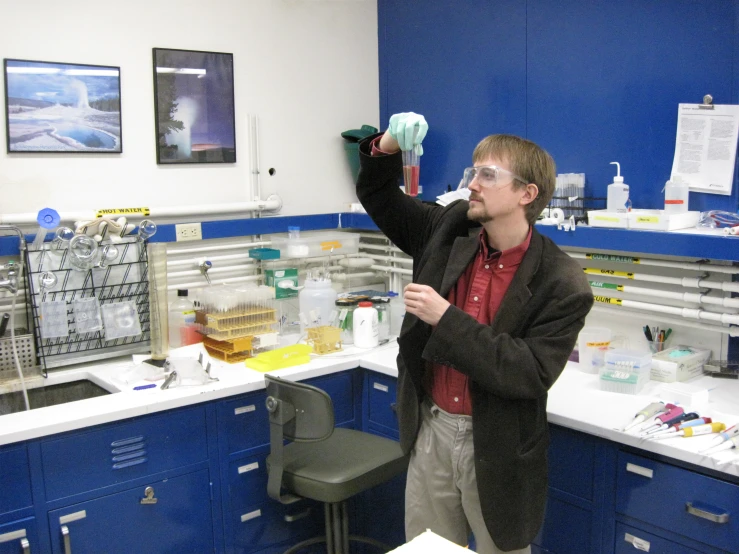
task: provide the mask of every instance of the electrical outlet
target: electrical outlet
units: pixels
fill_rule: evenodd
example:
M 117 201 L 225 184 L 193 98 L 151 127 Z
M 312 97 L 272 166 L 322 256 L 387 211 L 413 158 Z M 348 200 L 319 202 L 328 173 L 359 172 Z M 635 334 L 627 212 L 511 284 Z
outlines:
M 188 224 L 176 224 L 176 241 L 184 241 L 201 240 L 202 236 L 201 223 L 190 223 Z

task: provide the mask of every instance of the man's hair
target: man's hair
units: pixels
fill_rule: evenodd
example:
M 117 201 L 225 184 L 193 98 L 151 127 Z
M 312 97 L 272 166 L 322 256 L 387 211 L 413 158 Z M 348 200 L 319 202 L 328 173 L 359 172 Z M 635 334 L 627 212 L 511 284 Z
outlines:
M 538 196 L 526 206 L 526 217 L 529 223 L 533 225 L 542 211 L 549 203 L 554 193 L 556 180 L 556 166 L 551 156 L 543 149 L 533 142 L 513 135 L 498 134 L 488 136 L 477 145 L 473 153 L 473 163 L 493 158 L 508 164 L 510 171 L 522 178 L 528 183 L 536 184 L 538 188 Z M 512 186 L 522 188 L 526 185 L 516 180 Z

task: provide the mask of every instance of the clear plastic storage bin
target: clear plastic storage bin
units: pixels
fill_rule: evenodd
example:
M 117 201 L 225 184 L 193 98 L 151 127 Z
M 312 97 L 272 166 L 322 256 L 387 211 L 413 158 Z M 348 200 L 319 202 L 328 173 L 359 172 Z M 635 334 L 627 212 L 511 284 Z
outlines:
M 638 394 L 650 379 L 651 363 L 651 357 L 650 353 L 641 352 L 623 349 L 613 349 L 605 353 L 605 364 L 600 370 L 600 390 L 629 394 Z
M 292 239 L 288 237 L 277 237 L 272 239 L 271 246 L 276 249 L 280 249 L 280 258 L 297 258 L 326 256 L 330 254 L 353 254 L 359 252 L 359 235 L 346 232 L 337 232 L 300 233 L 299 238 Z

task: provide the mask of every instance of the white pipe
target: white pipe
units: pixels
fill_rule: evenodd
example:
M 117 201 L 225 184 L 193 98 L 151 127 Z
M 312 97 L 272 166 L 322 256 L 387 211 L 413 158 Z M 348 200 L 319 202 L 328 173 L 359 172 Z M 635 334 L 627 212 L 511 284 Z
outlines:
M 731 274 L 739 274 L 739 268 L 731 266 L 721 266 L 710 264 L 682 262 L 673 262 L 636 257 L 622 256 L 601 255 L 595 254 L 596 257 L 588 257 L 589 253 L 567 252 L 572 258 L 623 264 L 663 267 L 696 271 Z M 629 261 L 633 259 L 638 259 L 638 263 Z M 610 256 L 615 259 L 609 259 L 605 256 Z
M 617 271 L 615 273 L 610 270 L 604 270 L 596 268 L 583 268 L 586 274 L 599 276 L 607 278 L 622 279 L 632 279 L 636 281 L 654 282 L 662 284 L 671 284 L 681 286 L 688 288 L 706 288 L 726 291 L 727 292 L 739 292 L 739 283 L 714 281 L 696 278 L 688 278 L 670 277 L 659 275 L 651 275 L 639 273 Z
M 713 332 L 717 332 L 734 337 L 739 336 L 739 327 L 722 327 L 714 325 L 710 325 L 699 323 L 695 323 L 675 318 L 660 316 L 660 319 L 666 323 L 676 326 L 680 326 Z M 604 313 L 613 314 L 613 308 L 606 305 L 599 305 L 597 304 L 590 310 Z M 628 312 L 632 311 L 628 309 L 624 310 Z
M 366 254 L 366 256 L 374 260 L 381 261 L 385 261 L 393 263 L 413 264 L 413 258 L 406 258 L 386 256 L 371 254 Z
M 167 255 L 189 254 L 205 252 L 210 252 L 235 249 L 240 248 L 247 248 L 261 246 L 271 246 L 271 241 L 256 241 L 258 242 L 232 243 L 226 245 L 197 247 L 190 248 L 184 247 L 179 248 L 168 244 L 167 251 Z
M 214 256 L 208 256 L 206 259 L 211 262 L 233 260 L 242 260 L 244 264 L 253 264 L 257 261 L 247 255 L 249 254 L 232 254 L 234 255 Z M 181 266 L 186 265 L 199 265 L 204 257 L 196 258 L 178 260 L 167 260 L 167 267 Z
M 212 281 L 211 285 L 224 284 L 228 284 L 234 282 L 257 281 L 263 278 L 260 274 L 255 276 L 244 276 L 240 277 L 226 278 L 216 281 Z M 204 279 L 201 281 L 185 283 L 181 283 L 174 285 L 168 285 L 168 290 L 187 289 L 201 288 L 211 286 Z
M 370 267 L 374 264 L 374 260 L 371 258 L 347 258 L 339 260 L 339 266 L 350 268 L 365 268 Z
M 714 297 L 706 295 L 691 293 L 684 293 L 667 291 L 656 289 L 645 288 L 628 285 L 622 285 L 622 292 L 641 295 L 678 300 L 691 303 L 701 303 L 733 308 L 739 308 L 739 298 L 732 298 Z M 605 291 L 612 290 L 590 285 L 596 291 Z
M 381 251 L 390 252 L 405 253 L 397 247 L 386 245 L 379 245 L 364 243 L 359 244 L 360 249 L 381 250 Z
M 272 195 L 266 200 L 258 200 L 246 202 L 203 205 L 156 207 L 150 208 L 150 213 L 146 218 L 161 218 L 185 216 L 204 216 L 239 213 L 254 211 L 274 211 L 281 208 L 282 203 L 278 195 Z M 37 224 L 37 213 L 12 213 L 8 214 L 0 214 L 0 224 L 14 224 L 18 225 L 31 224 Z M 88 211 L 66 212 L 59 213 L 60 221 L 67 222 L 84 221 L 94 219 L 95 210 Z
M 666 313 L 672 315 L 676 315 L 691 319 L 703 319 L 720 322 L 724 324 L 739 325 L 739 315 L 721 314 L 698 309 L 682 308 L 628 300 L 621 300 L 621 306 L 661 313 Z
M 331 280 L 342 281 L 347 281 L 351 279 L 357 278 L 364 278 L 377 277 L 377 274 L 373 272 L 366 272 L 362 273 L 352 273 L 354 274 L 346 273 L 331 273 Z
M 242 266 L 227 266 L 215 267 L 215 266 L 208 270 L 209 277 L 215 273 L 222 273 L 232 271 L 242 271 L 246 269 L 253 269 L 253 268 Z M 170 272 L 168 270 L 168 279 L 200 275 L 202 274 L 200 270 L 184 270 L 186 271 Z
M 378 265 L 372 265 L 371 268 L 380 271 L 395 273 L 406 275 L 413 275 L 413 271 L 408 269 L 402 268 L 390 267 Z

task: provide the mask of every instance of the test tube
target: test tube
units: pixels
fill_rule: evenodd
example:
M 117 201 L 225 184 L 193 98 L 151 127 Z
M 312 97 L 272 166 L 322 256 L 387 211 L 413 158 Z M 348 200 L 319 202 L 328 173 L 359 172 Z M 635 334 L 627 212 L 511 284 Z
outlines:
M 403 173 L 405 192 L 407 195 L 415 197 L 418 196 L 418 192 L 420 171 L 420 158 L 414 146 L 410 150 L 402 151 Z M 417 126 L 413 131 L 413 135 L 414 143 L 418 132 Z

